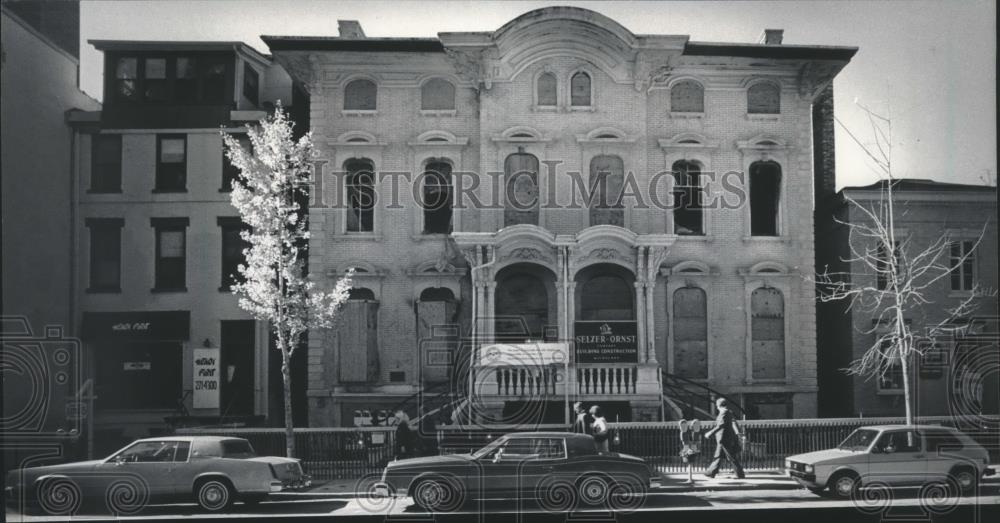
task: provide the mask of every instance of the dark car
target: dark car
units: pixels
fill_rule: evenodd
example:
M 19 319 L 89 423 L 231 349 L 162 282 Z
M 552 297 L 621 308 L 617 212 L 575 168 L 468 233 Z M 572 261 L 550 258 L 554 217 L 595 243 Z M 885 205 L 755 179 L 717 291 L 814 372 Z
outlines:
M 389 462 L 373 492 L 380 496 L 410 496 L 419 507 L 429 511 L 445 512 L 457 509 L 467 500 L 495 496 L 532 498 L 547 507 L 567 510 L 577 504 L 626 508 L 640 502 L 653 480 L 658 478 L 641 458 L 613 452 L 599 452 L 592 437 L 588 435 L 558 432 L 510 433 L 469 454 L 455 454 L 400 460 Z
M 5 495 L 7 503 L 53 515 L 72 515 L 86 498 L 102 500 L 108 510 L 117 515 L 128 515 L 136 513 L 149 503 L 167 500 L 192 500 L 208 511 L 215 512 L 227 509 L 236 499 L 251 504 L 263 500 L 269 493 L 309 485 L 312 481 L 302 470 L 298 460 L 281 457 L 257 456 L 249 442 L 240 438 L 209 436 L 179 436 L 138 440 L 105 459 L 11 470 L 6 476 Z

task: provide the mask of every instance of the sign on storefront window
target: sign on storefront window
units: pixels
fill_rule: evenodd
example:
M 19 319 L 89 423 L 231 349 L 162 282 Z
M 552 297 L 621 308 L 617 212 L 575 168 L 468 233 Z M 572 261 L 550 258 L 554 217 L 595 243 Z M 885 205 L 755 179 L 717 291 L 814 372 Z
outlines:
M 210 409 L 219 408 L 219 392 L 220 380 L 219 376 L 220 370 L 219 362 L 220 352 L 219 348 L 194 348 L 193 353 L 194 360 L 193 371 L 193 408 L 200 409 Z
M 575 329 L 576 361 L 580 363 L 638 363 L 637 325 L 635 321 L 576 321 Z

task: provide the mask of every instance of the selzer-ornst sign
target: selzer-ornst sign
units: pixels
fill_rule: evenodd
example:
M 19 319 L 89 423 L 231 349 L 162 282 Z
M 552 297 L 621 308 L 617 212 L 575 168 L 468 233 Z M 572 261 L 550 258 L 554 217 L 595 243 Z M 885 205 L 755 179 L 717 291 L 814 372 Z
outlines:
M 637 325 L 635 321 L 576 321 L 575 326 L 575 344 L 576 362 L 581 363 L 638 363 Z

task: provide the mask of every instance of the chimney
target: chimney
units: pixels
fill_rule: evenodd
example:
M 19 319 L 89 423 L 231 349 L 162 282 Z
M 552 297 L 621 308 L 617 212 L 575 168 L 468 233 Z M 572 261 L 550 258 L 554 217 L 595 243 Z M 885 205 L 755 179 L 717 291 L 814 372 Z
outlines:
M 761 35 L 759 43 L 770 45 L 781 45 L 783 38 L 783 29 L 764 29 Z
M 360 23 L 356 20 L 338 20 L 339 37 L 347 39 L 364 39 L 365 35 Z

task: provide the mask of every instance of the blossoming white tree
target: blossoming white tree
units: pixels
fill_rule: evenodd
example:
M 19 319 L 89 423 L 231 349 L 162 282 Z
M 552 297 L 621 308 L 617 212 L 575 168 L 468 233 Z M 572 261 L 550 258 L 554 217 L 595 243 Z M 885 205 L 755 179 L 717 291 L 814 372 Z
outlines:
M 310 133 L 296 140 L 293 135 L 293 124 L 279 105 L 274 113 L 248 129 L 251 150 L 245 149 L 236 138 L 223 132 L 226 154 L 230 161 L 241 173 L 232 183 L 231 203 L 238 211 L 246 227 L 240 235 L 248 245 L 244 250 L 245 262 L 237 268 L 242 279 L 232 286 L 232 291 L 239 299 L 239 305 L 257 319 L 268 322 L 282 358 L 283 395 L 287 456 L 294 457 L 295 451 L 292 411 L 290 362 L 306 330 L 333 327 L 340 308 L 348 296 L 351 273 L 340 279 L 330 292 L 317 289 L 306 273 L 305 262 L 309 236 L 306 204 L 312 171 L 313 147 Z

